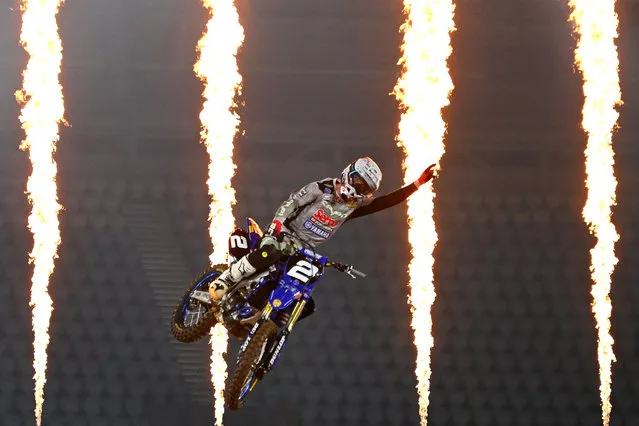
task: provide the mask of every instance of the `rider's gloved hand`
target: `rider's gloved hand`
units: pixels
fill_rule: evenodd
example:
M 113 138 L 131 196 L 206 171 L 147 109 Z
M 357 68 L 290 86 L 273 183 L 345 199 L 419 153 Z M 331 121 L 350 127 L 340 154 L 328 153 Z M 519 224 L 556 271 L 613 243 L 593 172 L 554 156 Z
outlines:
M 288 256 L 292 256 L 296 251 L 294 244 L 294 242 L 287 236 L 282 234 L 281 238 L 278 238 L 279 242 L 279 249 L 284 255 Z
M 418 187 L 426 183 L 436 176 L 436 164 L 432 164 L 425 170 L 415 182 L 415 185 Z
M 263 237 L 260 243 L 260 248 L 262 248 L 269 245 L 273 246 L 278 251 L 287 256 L 291 256 L 295 253 L 295 249 L 293 241 L 288 237 L 286 235 L 282 234 L 276 237 L 267 233 Z
M 265 233 L 260 242 L 260 248 L 269 245 L 275 246 L 277 249 L 279 246 L 279 242 L 278 242 L 276 237 L 267 233 Z
M 281 233 L 282 227 L 282 223 L 277 220 L 273 220 L 263 237 L 260 246 L 271 245 L 275 246 L 277 250 L 287 256 L 291 256 L 295 253 L 295 249 L 293 241 L 283 233 Z

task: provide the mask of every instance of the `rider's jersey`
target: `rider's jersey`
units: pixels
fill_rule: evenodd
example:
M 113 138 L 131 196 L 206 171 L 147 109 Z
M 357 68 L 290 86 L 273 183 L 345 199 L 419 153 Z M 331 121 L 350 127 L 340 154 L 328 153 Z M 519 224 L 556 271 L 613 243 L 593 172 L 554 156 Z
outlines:
M 347 220 L 367 215 L 392 206 L 404 200 L 417 189 L 417 185 L 411 184 L 387 195 L 377 198 L 372 197 L 350 202 L 346 202 L 342 200 L 336 190 L 336 179 L 328 178 L 323 180 L 310 183 L 291 195 L 277 210 L 274 219 L 280 221 L 283 225 L 283 230 L 290 232 L 313 247 L 317 246 L 332 237 L 338 228 Z

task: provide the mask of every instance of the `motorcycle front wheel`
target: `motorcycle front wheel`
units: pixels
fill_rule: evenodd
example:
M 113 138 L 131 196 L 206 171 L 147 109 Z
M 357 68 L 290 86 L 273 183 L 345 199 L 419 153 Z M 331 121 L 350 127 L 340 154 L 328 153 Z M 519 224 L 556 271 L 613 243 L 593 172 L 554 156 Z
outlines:
M 258 366 L 267 352 L 268 346 L 274 339 L 278 331 L 277 325 L 273 322 L 269 320 L 260 325 L 251 339 L 238 361 L 238 365 L 227 388 L 225 398 L 227 406 L 232 410 L 239 410 L 243 405 L 248 395 L 260 379 L 256 374 L 256 371 Z

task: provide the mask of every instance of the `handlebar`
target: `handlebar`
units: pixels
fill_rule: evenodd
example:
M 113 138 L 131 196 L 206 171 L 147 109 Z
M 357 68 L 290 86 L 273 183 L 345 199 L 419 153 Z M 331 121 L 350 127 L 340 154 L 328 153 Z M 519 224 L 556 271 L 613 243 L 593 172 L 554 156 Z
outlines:
M 365 278 L 366 274 L 356 269 L 351 265 L 343 263 L 332 261 L 328 261 L 325 266 L 332 267 L 346 274 L 355 279 L 358 277 Z M 302 243 L 302 247 L 306 248 L 314 252 L 314 248 L 306 244 L 301 240 L 295 237 L 294 235 L 284 231 L 283 231 L 278 234 L 278 240 L 282 238 L 288 238 L 289 242 L 295 250 L 301 249 L 297 242 Z
M 345 273 L 355 279 L 356 277 L 365 278 L 366 274 L 356 269 L 351 265 L 338 262 L 329 261 L 326 265 L 327 266 L 333 267 L 338 270 Z

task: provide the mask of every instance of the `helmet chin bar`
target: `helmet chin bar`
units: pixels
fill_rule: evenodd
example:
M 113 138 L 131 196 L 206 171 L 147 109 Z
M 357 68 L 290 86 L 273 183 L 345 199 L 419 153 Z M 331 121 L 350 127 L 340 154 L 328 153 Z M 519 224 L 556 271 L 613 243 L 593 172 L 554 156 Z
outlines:
M 340 192 L 342 195 L 349 196 L 353 196 L 355 193 L 355 189 L 347 183 L 342 183 L 340 188 Z
M 356 189 L 348 183 L 340 182 L 340 186 L 339 193 L 340 197 L 345 201 L 349 200 L 356 200 L 361 198 L 365 198 L 357 193 Z

